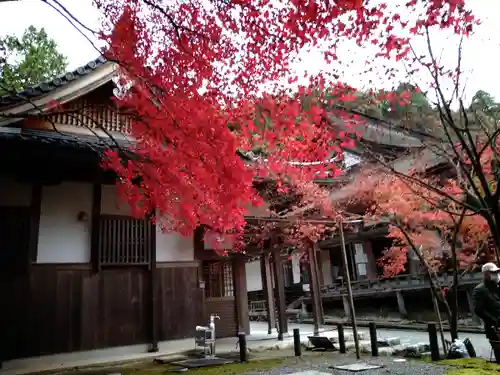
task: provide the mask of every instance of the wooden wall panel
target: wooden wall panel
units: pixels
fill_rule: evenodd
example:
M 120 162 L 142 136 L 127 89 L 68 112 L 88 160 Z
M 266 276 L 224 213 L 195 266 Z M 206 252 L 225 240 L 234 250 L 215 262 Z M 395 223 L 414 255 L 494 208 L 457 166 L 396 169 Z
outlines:
M 198 264 L 188 267 L 162 267 L 160 264 L 157 270 L 157 286 L 156 290 L 157 296 L 158 315 L 159 341 L 193 337 L 195 332 L 196 325 L 204 325 L 206 322 L 203 315 L 204 311 L 204 291 L 198 287 Z
M 235 337 L 237 334 L 237 330 L 236 309 L 234 297 L 220 297 L 218 298 L 206 298 L 206 305 L 207 313 L 206 319 L 207 323 L 211 313 L 214 313 L 220 316 L 220 320 L 216 320 L 216 337 Z
M 116 268 L 104 269 L 98 274 L 92 274 L 90 265 L 45 265 L 32 265 L 30 275 L 16 279 L 1 277 L 0 292 L 2 296 L 1 310 L 5 312 L 0 320 L 2 336 L 0 340 L 3 360 L 66 352 L 136 344 L 149 344 L 152 336 L 151 323 L 151 282 L 150 271 L 145 267 Z M 160 299 L 157 311 L 160 341 L 194 336 L 195 325 L 205 324 L 203 290 L 198 289 L 198 269 L 196 264 L 157 269 L 159 283 L 154 290 Z
M 99 342 L 100 346 L 108 347 L 143 343 L 147 342 L 150 335 L 148 331 L 150 312 L 150 304 L 148 300 L 150 284 L 149 277 L 149 271 L 145 268 L 130 268 L 128 269 L 118 268 L 101 271 L 100 275 L 99 286 L 97 293 L 100 299 L 98 306 L 98 310 L 100 314 L 100 327 L 102 336 Z

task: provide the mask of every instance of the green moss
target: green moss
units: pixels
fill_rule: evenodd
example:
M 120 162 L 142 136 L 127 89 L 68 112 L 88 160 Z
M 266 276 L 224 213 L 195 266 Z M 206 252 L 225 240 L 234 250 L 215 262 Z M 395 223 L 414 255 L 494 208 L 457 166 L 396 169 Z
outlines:
M 465 359 L 448 360 L 444 360 L 438 363 L 440 364 L 455 367 L 455 369 L 452 369 L 445 373 L 448 375 L 500 375 L 500 365 L 495 363 L 488 362 L 487 360 L 479 358 L 463 358 Z
M 461 369 L 456 369 L 448 371 L 444 374 L 449 375 L 498 375 L 498 371 L 481 369 L 475 368 L 463 368 Z
M 158 364 L 149 360 L 129 364 L 97 368 L 77 369 L 62 373 L 65 375 L 107 375 L 111 373 L 119 373 L 123 375 L 164 375 L 169 373 L 168 371 L 179 367 L 166 364 Z M 263 371 L 281 366 L 286 361 L 293 361 L 293 359 L 286 359 L 282 357 L 270 358 L 250 361 L 246 363 L 236 363 L 219 366 L 213 366 L 187 370 L 185 375 L 226 375 L 241 374 L 256 371 Z
M 262 371 L 267 370 L 281 366 L 284 363 L 285 359 L 281 358 L 271 358 L 269 359 L 250 361 L 246 363 L 236 363 L 219 366 L 215 366 L 193 369 L 189 369 L 186 373 L 190 375 L 224 375 L 241 374 L 256 371 Z M 165 374 L 173 367 L 169 365 L 157 365 L 150 368 L 126 372 L 127 375 L 154 375 Z

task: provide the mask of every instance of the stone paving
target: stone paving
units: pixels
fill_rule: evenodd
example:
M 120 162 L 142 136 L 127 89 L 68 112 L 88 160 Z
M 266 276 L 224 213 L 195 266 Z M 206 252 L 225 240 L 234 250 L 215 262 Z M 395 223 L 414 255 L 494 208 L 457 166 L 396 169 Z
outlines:
M 147 353 L 148 345 L 142 345 L 106 349 L 87 352 L 80 352 L 40 357 L 23 360 L 6 361 L 1 375 L 18 375 L 24 373 L 58 369 L 77 366 L 87 366 L 93 364 L 143 359 L 189 351 L 194 348 L 194 339 L 186 339 L 160 343 L 160 353 Z M 286 335 L 283 341 L 278 341 L 276 333 L 267 335 L 267 322 L 251 322 L 251 334 L 248 338 L 248 351 L 256 353 L 270 351 L 276 351 L 276 355 L 285 355 L 275 350 L 291 350 L 293 346 L 293 338 L 291 334 L 294 328 L 299 328 L 301 333 L 301 342 L 303 346 L 308 346 L 307 336 L 313 335 L 313 326 L 309 324 L 290 324 L 289 329 L 290 334 Z M 397 354 L 406 349 L 411 348 L 421 352 L 426 350 L 425 345 L 429 342 L 427 333 L 418 331 L 378 329 L 377 333 L 380 344 L 379 352 L 381 356 Z M 474 346 L 478 356 L 488 358 L 490 354 L 490 345 L 483 334 L 462 334 L 461 338 L 469 337 Z M 217 340 L 217 353 L 235 353 L 239 351 L 237 337 Z M 359 333 L 361 352 L 370 353 L 370 341 L 366 328 L 360 328 Z M 331 326 L 327 326 L 320 331 L 320 335 L 327 337 L 334 343 L 338 342 L 337 330 Z M 345 334 L 347 341 L 346 345 L 349 352 L 353 352 L 354 344 L 352 330 L 346 329 Z

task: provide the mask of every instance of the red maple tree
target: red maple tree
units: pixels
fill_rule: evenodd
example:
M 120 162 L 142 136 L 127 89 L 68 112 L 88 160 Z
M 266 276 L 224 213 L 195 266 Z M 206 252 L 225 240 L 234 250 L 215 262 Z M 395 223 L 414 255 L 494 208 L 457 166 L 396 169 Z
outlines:
M 473 266 L 478 257 L 489 250 L 490 231 L 486 220 L 478 214 L 464 209 L 460 202 L 462 198 L 460 189 L 456 189 L 456 181 L 450 180 L 441 185 L 436 178 L 419 176 L 414 172 L 415 181 L 403 179 L 390 173 L 374 170 L 360 174 L 353 185 L 350 202 L 363 201 L 367 208 L 365 220 L 385 222 L 389 225 L 389 236 L 393 241 L 392 246 L 386 250 L 379 262 L 384 268 L 384 276 L 393 276 L 406 271 L 409 252 L 415 251 L 422 264 L 435 273 L 443 269 L 448 270 L 442 261 L 451 256 L 450 251 L 455 251 L 458 258 L 458 267 L 463 269 Z M 437 187 L 440 191 L 436 192 L 426 186 Z M 441 191 L 449 196 L 444 198 Z
M 361 0 L 339 0 L 335 1 L 301 0 L 284 1 L 276 0 L 181 0 L 176 1 L 148 0 L 94 0 L 104 17 L 102 39 L 107 42 L 106 57 L 119 63 L 123 83 L 133 81 L 132 89 L 116 103 L 132 118 L 131 135 L 138 141 L 133 151 L 137 157 L 124 161 L 119 152 L 109 152 L 104 166 L 118 173 L 120 194 L 140 216 L 156 210 L 165 228 L 188 234 L 201 224 L 218 233 L 243 233 L 245 222 L 244 217 L 248 204 L 258 204 L 261 200 L 253 185 L 256 176 L 266 175 L 272 178 L 286 178 L 290 181 L 305 181 L 319 175 L 339 175 L 337 163 L 344 147 L 349 146 L 355 133 L 356 116 L 342 112 L 337 116 L 349 119 L 347 128 L 340 129 L 328 121 L 332 108 L 324 104 L 333 98 L 338 105 L 354 99 L 353 89 L 341 84 L 335 76 L 324 73 L 317 77 L 311 77 L 310 84 L 292 92 L 276 82 L 294 82 L 298 79 L 291 74 L 291 62 L 302 49 L 321 44 L 328 60 L 342 59 L 335 53 L 339 40 L 352 40 L 361 45 L 378 46 L 377 58 L 402 60 L 408 56 L 410 36 L 430 27 L 452 28 L 456 33 L 468 34 L 475 20 L 462 0 L 412 0 L 396 6 L 382 2 L 372 6 Z M 262 156 L 257 163 L 245 163 L 239 155 L 249 151 L 260 152 Z

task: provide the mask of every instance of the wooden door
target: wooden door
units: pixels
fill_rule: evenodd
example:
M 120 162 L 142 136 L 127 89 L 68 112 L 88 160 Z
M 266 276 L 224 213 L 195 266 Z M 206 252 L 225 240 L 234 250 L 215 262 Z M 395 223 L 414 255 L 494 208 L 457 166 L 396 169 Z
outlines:
M 29 327 L 28 317 L 29 305 L 29 276 L 28 272 L 29 260 L 29 236 L 30 230 L 29 209 L 22 207 L 0 207 L 0 298 L 1 302 L 0 307 L 2 311 L 0 323 L 1 338 L 0 359 L 4 360 L 24 357 L 28 350 L 29 341 L 28 337 Z

